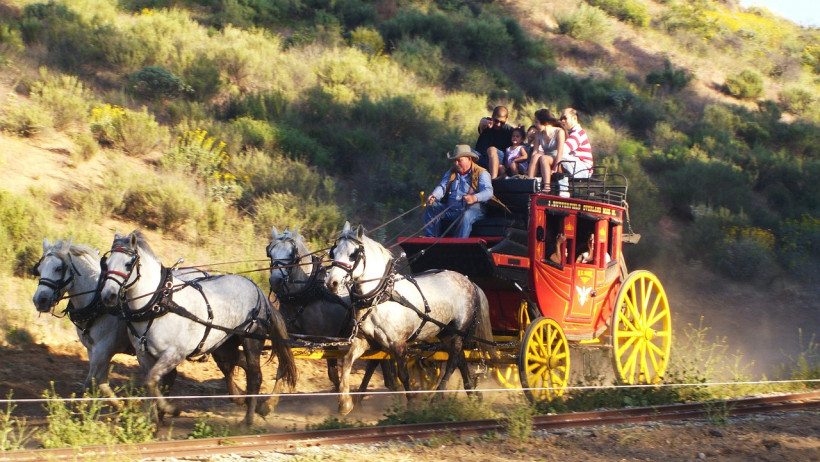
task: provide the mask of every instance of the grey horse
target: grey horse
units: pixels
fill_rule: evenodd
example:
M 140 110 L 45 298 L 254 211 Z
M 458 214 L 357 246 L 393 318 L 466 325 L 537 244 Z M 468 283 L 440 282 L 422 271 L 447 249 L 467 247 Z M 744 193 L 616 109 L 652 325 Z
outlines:
M 159 383 L 160 377 L 178 366 L 183 360 L 216 351 L 222 344 L 233 342 L 242 346 L 242 359 L 247 381 L 245 402 L 247 407 L 244 423 L 251 426 L 257 406 L 257 399 L 262 383 L 260 355 L 266 339 L 272 340 L 272 351 L 279 359 L 277 380 L 283 380 L 293 388 L 296 380 L 295 362 L 289 346 L 284 320 L 277 310 L 273 310 L 265 294 L 250 280 L 244 277 L 230 274 L 204 277 L 188 281 L 179 280 L 162 264 L 147 244 L 138 230 L 126 236 L 116 233 L 109 253 L 101 296 L 106 306 L 112 307 L 121 302 L 123 315 L 133 327 L 128 332 L 136 346 L 137 359 L 147 372 L 145 382 L 149 394 L 156 398 L 157 418 L 160 422 L 165 413 L 177 414 L 176 408 L 160 394 Z M 230 351 L 239 351 L 230 344 Z
M 407 353 L 412 341 L 429 339 L 436 336 L 440 339 L 448 356 L 445 370 L 437 389 L 442 390 L 455 369 L 459 368 L 466 390 L 473 387 L 463 348 L 472 343 L 484 351 L 491 361 L 498 357 L 495 348 L 489 341 L 492 337 L 488 301 L 483 291 L 462 274 L 448 270 L 430 271 L 411 276 L 399 276 L 395 270 L 396 260 L 384 246 L 364 235 L 361 225 L 354 231 L 347 221 L 329 254 L 333 261 L 325 283 L 332 292 L 338 292 L 349 285 L 357 328 L 348 352 L 343 361 L 340 390 L 339 410 L 344 416 L 352 410 L 353 404 L 349 392 L 349 377 L 353 361 L 363 354 L 371 342 L 389 351 L 397 362 L 398 378 L 409 392 L 410 382 L 407 364 Z

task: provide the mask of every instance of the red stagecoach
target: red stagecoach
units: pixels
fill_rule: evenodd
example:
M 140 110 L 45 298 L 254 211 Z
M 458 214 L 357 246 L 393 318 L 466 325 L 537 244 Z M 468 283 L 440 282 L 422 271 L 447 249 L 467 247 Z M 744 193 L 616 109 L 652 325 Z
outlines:
M 640 236 L 624 230 L 625 222 L 628 229 L 627 180 L 621 175 L 611 174 L 597 166 L 590 178 L 570 181 L 569 197 L 538 192 L 538 179 L 498 179 L 493 182 L 495 195 L 506 207 L 492 206 L 485 218 L 476 223 L 470 238 L 401 238 L 400 243 L 407 255 L 413 273 L 434 268 L 455 270 L 467 275 L 484 290 L 489 300 L 495 341 L 502 345 L 504 366 L 496 369 L 501 382 L 511 383 L 515 369 L 531 400 L 540 400 L 561 394 L 569 381 L 571 345 L 610 347 L 615 373 L 625 384 L 656 383 L 662 378 L 668 363 L 671 343 L 671 318 L 667 297 L 658 279 L 649 271 L 628 272 L 622 251 L 622 243 L 636 243 Z M 428 375 L 435 379 L 435 361 Z M 417 376 L 425 376 L 424 370 L 416 370 Z

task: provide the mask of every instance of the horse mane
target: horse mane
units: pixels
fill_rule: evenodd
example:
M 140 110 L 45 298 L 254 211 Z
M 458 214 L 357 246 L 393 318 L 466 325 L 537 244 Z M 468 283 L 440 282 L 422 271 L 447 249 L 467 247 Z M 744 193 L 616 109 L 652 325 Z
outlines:
M 83 244 L 72 244 L 69 249 L 69 253 L 73 256 L 82 259 L 86 260 L 90 265 L 95 266 L 99 266 L 99 255 L 98 251 L 90 246 Z
M 301 258 L 311 253 L 304 241 L 304 237 L 300 234 L 297 234 L 293 231 L 286 229 L 285 231 L 277 235 L 276 239 L 272 240 L 267 250 L 269 254 L 273 247 L 279 242 L 284 241 L 289 239 L 293 241 L 296 248 L 296 255 Z
M 350 239 L 356 241 L 360 241 L 363 243 L 370 242 L 372 247 L 379 250 L 386 260 L 388 260 L 394 257 L 391 251 L 379 242 L 363 233 L 361 239 L 358 238 L 356 229 L 352 229 L 342 233 L 340 237 L 342 240 L 343 238 Z
M 156 255 L 150 247 L 140 229 L 137 229 L 128 235 L 114 239 L 112 246 L 112 249 L 118 247 L 130 247 L 130 241 L 132 234 L 136 239 L 137 247 L 154 260 L 161 261 Z

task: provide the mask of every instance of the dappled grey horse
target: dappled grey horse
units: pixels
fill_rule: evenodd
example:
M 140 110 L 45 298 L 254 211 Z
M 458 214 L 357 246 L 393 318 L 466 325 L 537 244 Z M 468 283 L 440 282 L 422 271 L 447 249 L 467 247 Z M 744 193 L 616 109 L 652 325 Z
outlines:
M 463 350 L 466 341 L 482 349 L 491 360 L 497 357 L 494 346 L 488 342 L 492 336 L 487 298 L 481 289 L 460 273 L 444 270 L 430 271 L 411 276 L 402 276 L 396 273 L 396 260 L 384 246 L 364 235 L 361 225 L 354 231 L 347 222 L 329 254 L 333 261 L 326 283 L 332 292 L 339 292 L 348 284 L 354 308 L 355 323 L 353 340 L 343 362 L 340 389 L 339 411 L 343 414 L 349 413 L 353 406 L 349 393 L 349 379 L 352 363 L 366 351 L 370 342 L 390 351 L 397 363 L 398 376 L 406 390 L 411 391 L 407 362 L 408 347 L 412 341 L 439 337 L 449 357 L 438 388 L 443 390 L 455 368 L 459 368 L 466 389 L 474 388 Z
M 104 397 L 116 398 L 108 380 L 110 361 L 116 353 L 123 353 L 133 355 L 134 351 L 127 334 L 125 321 L 117 314 L 116 310 L 108 310 L 102 305 L 99 294 L 100 259 L 97 251 L 88 246 L 71 244 L 71 240 L 57 240 L 53 246 L 47 238 L 43 240 L 43 254 L 33 269 L 33 273 L 39 277 L 38 286 L 33 297 L 33 302 L 37 310 L 44 313 L 51 311 L 67 292 L 70 299 L 65 311 L 76 328 L 79 339 L 87 350 L 90 368 L 83 386 L 85 392 L 95 383 Z
M 280 234 L 275 226 L 272 227 L 271 240 L 266 250 L 271 262 L 271 269 L 269 280 L 271 291 L 275 293 L 279 303 L 280 310 L 285 317 L 290 333 L 322 337 L 347 337 L 351 334 L 352 322 L 351 301 L 346 291 L 332 295 L 325 286 L 325 270 L 322 264 L 322 258 L 310 252 L 298 230 L 286 230 Z M 392 361 L 369 361 L 359 391 L 365 391 L 376 366 L 381 363 L 385 386 L 392 390 L 397 390 L 398 386 Z M 339 388 L 339 373 L 336 359 L 328 359 L 328 376 L 337 392 Z
M 176 408 L 162 396 L 158 385 L 160 377 L 177 366 L 184 360 L 213 352 L 227 342 L 235 341 L 242 346 L 242 359 L 246 374 L 246 406 L 245 425 L 253 424 L 254 411 L 265 412 L 262 408 L 257 409 L 257 398 L 262 382 L 260 355 L 266 339 L 272 340 L 272 351 L 279 359 L 277 380 L 283 380 L 292 387 L 296 380 L 295 362 L 289 346 L 285 323 L 278 311 L 273 310 L 265 294 L 248 278 L 231 274 L 203 277 L 185 281 L 176 278 L 168 268 L 164 267 L 147 244 L 138 230 L 126 236 L 116 233 L 107 261 L 107 268 L 101 294 L 103 302 L 108 306 L 121 305 L 124 317 L 129 321 L 129 333 L 136 347 L 138 360 L 147 372 L 145 382 L 149 395 L 156 397 L 157 419 L 161 420 L 164 413 L 176 413 Z

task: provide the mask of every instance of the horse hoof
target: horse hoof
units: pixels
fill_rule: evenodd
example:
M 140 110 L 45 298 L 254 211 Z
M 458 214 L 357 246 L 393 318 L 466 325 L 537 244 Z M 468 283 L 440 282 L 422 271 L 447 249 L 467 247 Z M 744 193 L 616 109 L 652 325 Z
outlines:
M 354 406 L 352 400 L 349 400 L 339 404 L 339 413 L 341 416 L 345 416 L 349 414 L 352 410 Z
M 273 406 L 270 399 L 262 402 L 257 403 L 255 411 L 260 416 L 264 417 L 270 414 L 273 410 Z

